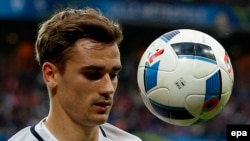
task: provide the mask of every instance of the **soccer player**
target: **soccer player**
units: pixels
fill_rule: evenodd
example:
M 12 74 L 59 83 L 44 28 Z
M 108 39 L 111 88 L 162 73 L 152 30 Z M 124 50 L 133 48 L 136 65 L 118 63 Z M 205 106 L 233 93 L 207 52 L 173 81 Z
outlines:
M 35 45 L 36 55 L 37 60 L 41 67 L 43 78 L 47 87 L 50 99 L 50 109 L 48 114 L 49 115 L 33 126 L 24 128 L 9 139 L 9 141 L 98 141 L 142 141 L 139 138 L 106 122 L 108 118 L 113 102 L 114 94 L 118 84 L 118 80 L 117 76 L 122 67 L 120 59 L 120 54 L 118 46 L 123 38 L 122 32 L 118 24 L 110 20 L 106 17 L 102 15 L 100 11 L 90 8 L 83 9 L 66 9 L 55 14 L 49 19 L 43 23 L 40 27 Z

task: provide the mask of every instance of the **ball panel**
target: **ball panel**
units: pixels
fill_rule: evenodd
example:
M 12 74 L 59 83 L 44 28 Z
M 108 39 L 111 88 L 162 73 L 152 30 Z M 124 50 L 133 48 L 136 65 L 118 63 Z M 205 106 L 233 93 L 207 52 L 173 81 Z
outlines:
M 202 61 L 196 58 L 194 62 L 193 68 L 193 72 L 192 74 L 195 78 L 200 79 L 205 77 L 211 74 L 217 70 L 218 68 L 218 66 L 216 64 L 210 63 L 206 61 Z
M 213 72 L 218 68 L 217 63 L 215 59 L 215 56 L 210 46 L 205 45 L 197 43 L 191 42 L 183 42 L 179 43 L 171 44 L 171 46 L 175 52 L 178 57 L 179 60 L 184 60 L 184 61 L 188 59 L 194 60 L 194 64 L 192 65 L 194 69 L 193 70 L 193 76 L 197 78 L 202 78 Z M 208 62 L 206 63 L 203 62 Z
M 224 69 L 220 69 L 222 82 L 222 89 L 221 93 L 223 94 L 229 92 L 231 93 L 232 92 L 233 84 L 233 80 L 232 79 Z
M 204 95 L 202 94 L 197 94 L 193 95 L 188 95 L 185 100 L 185 105 L 189 112 L 196 117 L 199 117 L 202 111 L 202 107 L 204 102 Z
M 171 117 L 168 121 L 168 123 L 175 125 L 182 126 L 188 126 L 193 125 L 196 121 L 197 123 L 198 118 L 196 117 L 192 119 L 179 120 L 171 119 Z M 164 119 L 166 119 L 165 117 Z
M 221 106 L 221 111 L 222 109 L 228 102 L 231 96 L 231 91 L 228 91 L 228 92 L 221 94 L 221 97 L 220 102 L 218 106 Z
M 219 70 L 210 77 L 207 80 L 206 78 L 205 93 L 205 102 L 211 98 L 216 97 L 220 99 L 222 88 L 221 72 L 220 70 Z
M 144 71 L 145 71 L 144 67 L 138 67 L 138 68 L 137 72 L 138 70 L 137 77 L 137 82 L 139 89 L 141 92 L 141 94 L 146 94 L 145 90 L 144 79 Z
M 157 101 L 157 104 L 158 102 L 160 106 L 160 104 L 163 105 L 168 105 L 169 103 L 170 98 L 169 91 L 167 88 L 158 88 L 153 91 L 149 93 L 148 93 L 147 97 L 152 101 Z
M 143 55 L 139 64 L 139 67 L 150 67 L 156 63 L 160 61 L 162 65 L 161 64 L 160 70 L 165 70 L 163 71 L 171 72 L 176 69 L 177 59 L 177 58 L 175 54 L 169 46 L 170 45 L 164 44 L 156 47 L 154 46 L 149 46 L 150 50 L 146 51 Z
M 178 59 L 177 57 L 170 46 L 165 46 L 164 50 L 164 54 L 158 59 L 162 59 L 161 60 L 160 68 L 159 68 L 161 71 L 172 72 L 177 68 Z
M 232 84 L 234 83 L 234 73 L 232 65 L 229 57 L 227 53 L 225 52 L 224 56 L 221 56 L 220 59 L 221 64 L 219 65 L 221 69 L 223 69 L 227 74 L 225 75 L 228 75 L 230 79 Z
M 230 97 L 230 93 L 226 93 L 221 95 L 221 100 L 220 98 L 219 103 L 216 105 L 217 106 L 212 109 L 214 110 L 207 111 L 203 111 L 199 117 L 201 119 L 205 119 L 207 120 L 213 118 L 217 115 L 218 115 L 219 111 L 220 113 L 221 111 L 224 107 L 228 101 Z
M 157 62 L 151 66 L 145 66 L 144 73 L 144 82 L 145 92 L 147 92 L 157 85 L 158 74 L 158 70 L 160 62 L 159 60 L 158 62 Z
M 168 118 L 176 120 L 183 120 L 192 119 L 195 117 L 191 114 L 190 114 L 188 110 L 184 107 L 174 107 L 168 106 L 164 104 L 161 104 L 151 99 L 149 99 L 150 103 L 151 104 L 153 108 L 157 113 L 158 114 L 166 118 Z
M 171 111 L 174 110 L 174 112 L 167 112 L 166 113 L 166 109 L 165 109 L 160 106 L 158 106 L 162 104 L 151 103 L 153 102 L 146 96 L 147 95 L 141 93 L 141 96 L 143 101 L 150 112 L 158 118 L 165 122 L 175 125 L 182 126 L 187 126 L 191 125 L 197 121 L 199 119 L 197 118 L 185 119 L 183 118 L 182 120 L 181 117 L 186 117 L 182 115 L 181 116 L 179 112 L 181 112 L 181 111 L 186 109 L 184 108 L 173 108 L 175 107 L 169 108 L 173 110 L 168 110 L 167 111 Z M 191 114 L 187 113 L 188 117 L 190 117 L 190 115 Z M 157 113 L 160 111 L 162 114 Z M 169 115 L 168 117 L 165 115 Z M 175 119 L 172 118 L 175 117 Z M 180 119 L 178 119 L 179 117 Z M 176 113 L 177 112 L 179 113 Z

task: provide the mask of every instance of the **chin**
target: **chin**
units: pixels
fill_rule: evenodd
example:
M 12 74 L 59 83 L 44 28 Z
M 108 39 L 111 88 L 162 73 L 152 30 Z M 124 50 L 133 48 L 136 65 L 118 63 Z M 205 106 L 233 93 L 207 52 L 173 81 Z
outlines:
M 96 115 L 95 119 L 96 121 L 99 125 L 104 123 L 107 122 L 108 118 L 109 118 L 109 114 L 100 114 Z

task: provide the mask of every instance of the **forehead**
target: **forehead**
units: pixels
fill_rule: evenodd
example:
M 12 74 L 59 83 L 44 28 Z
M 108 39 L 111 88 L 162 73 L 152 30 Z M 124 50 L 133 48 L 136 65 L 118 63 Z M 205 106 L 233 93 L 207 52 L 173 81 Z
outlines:
M 70 60 L 76 63 L 78 63 L 82 65 L 102 65 L 106 66 L 110 65 L 110 66 L 114 65 L 117 66 L 121 65 L 120 60 L 120 54 L 118 46 L 116 43 L 101 43 L 94 40 L 86 39 L 81 39 L 77 41 L 76 42 L 72 50 L 72 54 L 70 58 Z

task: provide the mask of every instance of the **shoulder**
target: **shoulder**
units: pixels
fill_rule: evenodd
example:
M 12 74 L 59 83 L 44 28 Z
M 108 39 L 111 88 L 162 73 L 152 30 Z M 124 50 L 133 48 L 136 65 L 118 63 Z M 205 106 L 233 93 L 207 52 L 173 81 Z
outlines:
M 108 123 L 104 123 L 106 124 L 102 124 L 101 127 L 101 129 L 102 127 L 107 137 L 112 140 L 116 141 L 122 139 L 124 140 L 122 141 L 143 141 L 140 138 L 125 131 Z
M 35 140 L 34 141 L 37 139 L 32 135 L 30 128 L 32 127 L 27 127 L 23 129 L 18 132 L 11 137 L 8 141 L 22 141 L 20 140 L 24 141 L 27 140 L 31 141 Z

